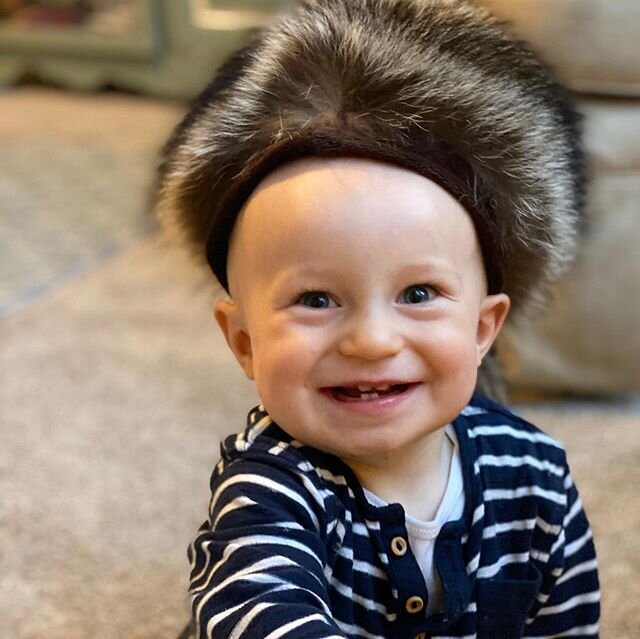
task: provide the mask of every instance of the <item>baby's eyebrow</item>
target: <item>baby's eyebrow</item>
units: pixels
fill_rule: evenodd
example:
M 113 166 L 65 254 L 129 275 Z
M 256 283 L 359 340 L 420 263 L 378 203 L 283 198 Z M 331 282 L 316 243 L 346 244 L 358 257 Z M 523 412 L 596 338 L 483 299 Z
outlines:
M 316 286 L 321 287 L 327 284 L 327 280 L 336 277 L 336 268 L 331 272 L 324 269 L 291 266 L 280 270 L 269 279 L 269 286 L 272 290 L 277 291 L 289 288 L 295 286 L 303 286 L 307 287 L 312 286 Z
M 405 266 L 397 273 L 401 277 L 421 277 L 439 275 L 443 275 L 455 278 L 458 282 L 462 281 L 460 273 L 454 268 L 445 263 L 440 260 L 427 261 Z
M 284 271 L 278 278 L 285 280 L 289 278 L 312 278 L 340 277 L 344 275 L 344 270 L 332 264 L 319 266 L 319 265 L 307 265 L 296 265 L 288 267 Z

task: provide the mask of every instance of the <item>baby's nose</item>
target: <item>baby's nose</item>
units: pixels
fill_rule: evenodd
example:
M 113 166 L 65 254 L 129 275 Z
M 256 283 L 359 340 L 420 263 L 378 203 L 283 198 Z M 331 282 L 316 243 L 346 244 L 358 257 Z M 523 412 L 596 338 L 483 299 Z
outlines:
M 342 355 L 349 357 L 356 357 L 367 360 L 377 360 L 394 356 L 403 349 L 404 340 L 391 318 L 383 314 L 369 314 L 364 317 L 355 318 L 340 341 L 339 350 Z

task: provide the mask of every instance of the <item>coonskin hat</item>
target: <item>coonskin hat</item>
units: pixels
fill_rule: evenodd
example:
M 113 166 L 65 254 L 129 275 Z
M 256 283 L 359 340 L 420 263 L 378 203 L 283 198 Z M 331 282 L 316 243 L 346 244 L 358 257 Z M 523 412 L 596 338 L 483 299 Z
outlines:
M 578 117 L 569 97 L 544 64 L 498 20 L 472 0 L 318 0 L 305 3 L 263 31 L 224 65 L 190 110 L 165 147 L 157 203 L 161 218 L 178 222 L 196 252 L 204 255 L 223 287 L 228 288 L 226 269 L 228 243 L 237 215 L 254 188 L 267 173 L 282 163 L 304 156 L 359 156 L 392 163 L 414 170 L 440 184 L 464 206 L 473 219 L 483 253 L 490 292 L 506 291 L 517 316 L 541 298 L 549 283 L 557 277 L 574 253 L 577 224 L 583 200 L 583 166 Z

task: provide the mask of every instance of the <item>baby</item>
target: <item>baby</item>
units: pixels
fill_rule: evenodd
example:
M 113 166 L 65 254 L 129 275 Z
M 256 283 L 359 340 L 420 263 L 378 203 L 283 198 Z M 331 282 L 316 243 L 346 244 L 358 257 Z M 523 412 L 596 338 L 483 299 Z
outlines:
M 167 144 L 159 207 L 180 220 L 229 295 L 215 303 L 215 316 L 229 346 L 247 376 L 255 382 L 261 405 L 250 411 L 246 430 L 226 439 L 212 478 L 210 514 L 190 548 L 194 632 L 198 637 L 279 639 L 475 637 L 598 637 L 599 591 L 592 535 L 560 444 L 477 391 L 479 374 L 510 309 L 521 314 L 559 272 L 571 255 L 583 184 L 576 114 L 547 69 L 491 16 L 466 0 L 423 2 L 407 0 L 323 0 L 307 4 L 260 35 L 224 67 Z

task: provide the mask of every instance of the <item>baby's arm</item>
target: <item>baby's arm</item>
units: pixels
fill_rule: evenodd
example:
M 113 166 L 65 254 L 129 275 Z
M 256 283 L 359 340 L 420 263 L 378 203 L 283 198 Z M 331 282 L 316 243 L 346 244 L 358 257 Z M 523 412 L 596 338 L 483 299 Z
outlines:
M 567 467 L 564 483 L 567 495 L 567 506 L 561 530 L 551 550 L 548 565 L 549 570 L 543 582 L 534 616 L 528 622 L 525 632 L 525 637 L 543 637 L 547 638 L 564 637 L 597 638 L 599 631 L 598 626 L 600 597 L 595 550 L 591 530 L 575 485 Z
M 324 573 L 326 555 L 325 534 L 326 523 L 319 496 L 308 491 L 293 473 L 258 462 L 244 460 L 230 465 L 212 481 L 212 496 L 209 521 L 203 525 L 189 552 L 192 569 L 190 589 L 197 637 L 221 639 L 227 638 L 240 639 L 341 639 L 345 638 L 331 617 Z

